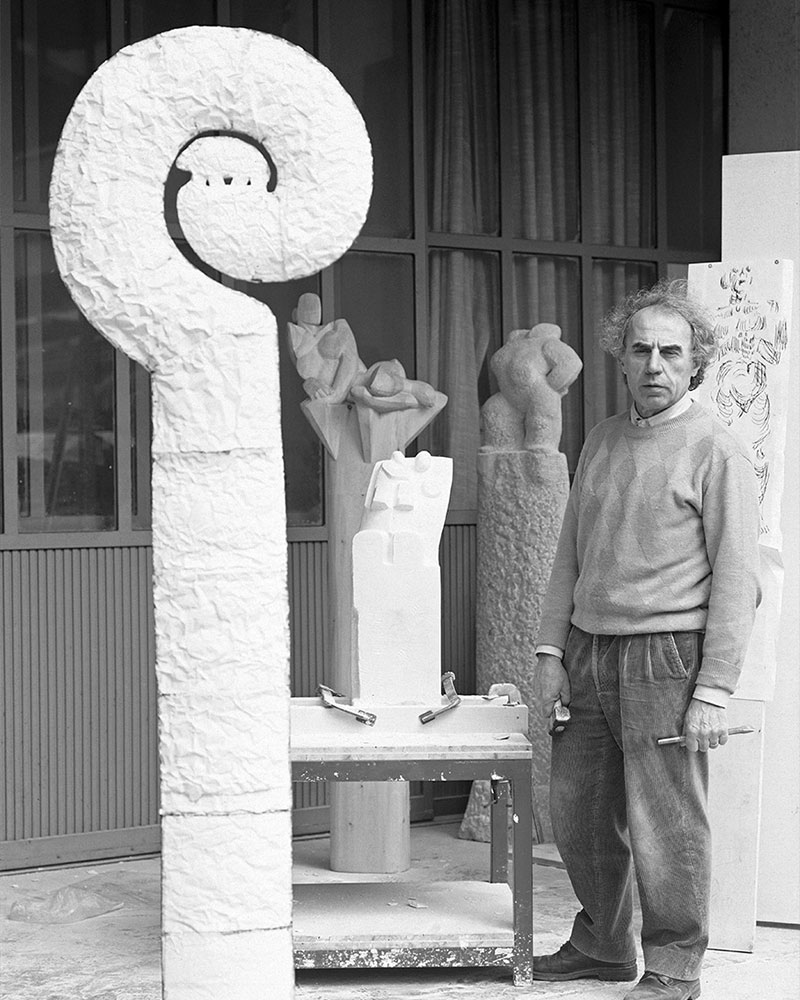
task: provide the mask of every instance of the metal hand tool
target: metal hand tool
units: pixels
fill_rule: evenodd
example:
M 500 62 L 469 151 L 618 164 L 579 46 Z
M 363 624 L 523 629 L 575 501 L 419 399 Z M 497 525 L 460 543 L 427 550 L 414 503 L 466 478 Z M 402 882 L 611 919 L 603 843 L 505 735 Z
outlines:
M 336 709 L 354 717 L 357 721 L 369 726 L 373 726 L 376 721 L 376 715 L 361 709 L 358 709 L 350 705 L 340 704 L 335 701 L 337 694 L 330 687 L 320 684 L 318 687 L 318 691 L 326 708 Z
M 657 739 L 658 745 L 669 745 L 674 744 L 685 745 L 685 737 L 681 735 Z M 749 726 L 742 726 L 729 729 L 728 736 L 751 733 L 755 731 L 753 727 Z
M 444 693 L 449 702 L 437 708 L 426 711 L 419 716 L 420 722 L 424 724 L 428 723 L 445 712 L 452 710 L 460 703 L 461 699 L 454 687 L 455 675 L 451 670 L 442 675 L 442 684 L 444 689 Z
M 571 717 L 569 709 L 563 705 L 560 698 L 555 701 L 553 708 L 548 720 L 548 732 L 551 737 L 562 734 L 566 729 Z

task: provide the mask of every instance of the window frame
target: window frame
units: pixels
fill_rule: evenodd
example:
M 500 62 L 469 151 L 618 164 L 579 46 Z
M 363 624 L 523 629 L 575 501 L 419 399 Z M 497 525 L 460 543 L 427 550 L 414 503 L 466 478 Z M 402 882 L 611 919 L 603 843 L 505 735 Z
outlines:
M 511 329 L 514 297 L 514 256 L 521 254 L 571 257 L 579 261 L 583 343 L 592 329 L 592 260 L 609 259 L 653 264 L 660 278 L 697 260 L 718 260 L 720 245 L 689 250 L 670 250 L 663 242 L 667 231 L 665 119 L 664 11 L 668 7 L 720 15 L 723 49 L 723 122 L 727 122 L 727 5 L 721 0 L 629 0 L 652 7 L 654 35 L 656 245 L 650 248 L 512 238 L 511 199 L 501 196 L 508 189 L 515 165 L 506 153 L 511 126 L 510 74 L 498 73 L 500 176 L 500 236 L 430 233 L 427 226 L 426 149 L 425 0 L 409 0 L 410 107 L 412 158 L 412 237 L 359 236 L 352 246 L 355 251 L 402 254 L 413 258 L 416 376 L 423 379 L 430 366 L 427 339 L 429 282 L 428 261 L 430 251 L 453 249 L 489 251 L 499 255 L 501 341 Z M 17 484 L 14 234 L 21 230 L 49 232 L 47 206 L 14 203 L 12 142 L 0 145 L 0 319 L 3 337 L 0 352 L 2 482 L 0 548 L 109 546 L 150 544 L 151 530 L 135 527 L 131 489 L 131 414 L 129 405 L 131 381 L 129 360 L 118 351 L 115 362 L 116 529 L 83 532 L 77 522 L 59 531 L 19 532 Z M 12 135 L 11 5 L 1 4 L 0 15 L 0 129 L 8 136 Z M 335 0 L 315 0 L 316 35 L 315 56 L 330 65 Z M 512 0 L 497 0 L 498 66 L 509 65 L 513 57 L 511 31 Z M 126 0 L 108 0 L 108 54 L 127 44 L 125 22 Z M 320 273 L 320 294 L 325 322 L 337 316 L 334 265 Z M 327 539 L 327 525 L 296 527 L 288 529 L 289 541 Z M 578 67 L 585 64 L 585 40 L 579 26 L 593 0 L 576 0 L 579 29 Z M 578 121 L 582 186 L 586 183 L 586 116 Z M 450 510 L 447 520 L 451 524 L 475 523 L 476 510 Z M 219 25 L 231 24 L 231 0 L 216 0 L 216 20 Z M 582 399 L 584 437 L 592 411 L 591 400 Z M 590 83 L 583 72 L 579 78 L 579 102 Z M 728 135 L 723 134 L 723 153 Z

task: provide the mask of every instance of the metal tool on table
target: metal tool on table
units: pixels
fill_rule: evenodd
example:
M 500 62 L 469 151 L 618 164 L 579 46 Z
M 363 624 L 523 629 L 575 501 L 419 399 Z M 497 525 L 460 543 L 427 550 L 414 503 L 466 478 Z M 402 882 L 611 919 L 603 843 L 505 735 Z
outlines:
M 658 745 L 662 746 L 667 745 L 678 745 L 685 746 L 685 737 L 681 735 L 662 738 L 657 740 Z M 751 733 L 755 731 L 753 727 L 745 725 L 745 726 L 734 727 L 728 730 L 728 736 L 738 735 Z
M 442 675 L 442 684 L 447 703 L 434 709 L 430 709 L 420 714 L 419 719 L 422 724 L 428 723 L 444 713 L 453 709 L 460 703 L 461 699 L 455 689 L 455 675 L 451 670 Z
M 502 683 L 496 683 L 491 685 L 488 692 L 481 697 L 487 701 L 493 701 L 504 699 L 503 704 L 510 706 L 517 706 L 522 704 L 522 698 L 518 686 L 512 683 L 504 682 Z
M 562 734 L 566 729 L 571 718 L 571 714 L 568 708 L 562 704 L 561 700 L 559 697 L 555 702 L 551 713 L 548 720 L 548 732 L 551 737 Z
M 357 721 L 370 726 L 375 724 L 377 716 L 362 709 L 358 709 L 350 705 L 337 703 L 334 699 L 338 696 L 336 692 L 326 685 L 320 684 L 318 687 L 318 692 L 325 707 L 338 710 L 354 717 Z

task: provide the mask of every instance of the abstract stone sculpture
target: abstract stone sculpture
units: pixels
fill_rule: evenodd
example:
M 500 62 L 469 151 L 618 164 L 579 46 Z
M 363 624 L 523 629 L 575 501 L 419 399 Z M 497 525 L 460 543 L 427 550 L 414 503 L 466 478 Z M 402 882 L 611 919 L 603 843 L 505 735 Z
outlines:
M 438 555 L 452 481 L 452 460 L 422 452 L 413 458 L 406 458 L 398 451 L 390 459 L 376 464 L 367 492 L 361 526 L 353 541 L 353 622 L 359 699 L 365 703 L 434 705 L 439 699 L 441 680 L 441 577 Z
M 569 489 L 567 458 L 557 450 L 562 429 L 561 400 L 582 369 L 580 357 L 560 339 L 560 327 L 541 323 L 529 331 L 513 331 L 507 343 L 495 353 L 490 363 L 500 389 L 482 408 L 483 444 L 478 455 L 478 507 L 476 653 L 478 691 L 488 691 L 492 685 L 510 681 L 519 688 L 524 704 L 533 705 L 534 643 Z M 541 720 L 530 712 L 529 737 L 533 746 L 534 792 L 541 827 L 547 828 L 547 790 L 549 779 L 549 745 Z M 461 835 L 481 837 L 486 824 L 478 821 L 471 830 L 464 829 Z
M 359 356 L 354 334 L 346 320 L 340 319 L 322 325 L 320 298 L 314 293 L 304 293 L 299 299 L 293 322 L 288 325 L 289 350 L 309 398 L 300 405 L 333 460 L 338 457 L 341 435 L 347 422 L 348 411 L 342 404 L 357 404 L 362 454 L 366 462 L 378 461 L 396 447 L 406 447 L 445 405 L 446 397 L 426 382 L 408 379 L 401 363 L 396 359 L 378 362 L 367 368 Z M 377 415 L 398 414 L 380 421 Z
M 482 452 L 526 450 L 557 455 L 562 430 L 561 399 L 581 372 L 582 363 L 574 350 L 561 341 L 561 329 L 554 324 L 539 324 L 530 330 L 513 330 L 506 343 L 492 356 L 490 366 L 500 390 L 481 407 L 482 433 Z
M 173 164 L 190 175 L 178 196 L 178 215 L 186 237 L 204 263 L 244 280 L 280 281 L 313 273 L 341 256 L 363 225 L 372 188 L 369 140 L 358 111 L 331 73 L 302 50 L 274 37 L 243 29 L 192 27 L 164 33 L 123 49 L 98 69 L 78 97 L 64 127 L 54 166 L 50 199 L 53 242 L 60 273 L 81 311 L 108 340 L 153 372 L 153 532 L 163 827 L 163 975 L 166 1000 L 236 1000 L 292 994 L 288 645 L 284 507 L 276 323 L 268 307 L 211 280 L 187 261 L 170 238 L 164 216 L 164 186 Z

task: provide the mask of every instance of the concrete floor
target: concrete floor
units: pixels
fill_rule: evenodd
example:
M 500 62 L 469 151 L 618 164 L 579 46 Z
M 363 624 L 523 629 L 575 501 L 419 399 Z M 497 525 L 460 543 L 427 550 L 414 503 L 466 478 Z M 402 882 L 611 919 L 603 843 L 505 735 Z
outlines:
M 5 1000 L 161 1000 L 159 945 L 160 863 L 158 858 L 8 874 L 0 877 L 0 999 Z M 297 973 L 297 1000 L 508 1000 L 531 996 L 556 998 L 585 997 L 594 1000 L 621 998 L 630 985 L 587 981 L 513 988 L 508 970 L 434 969 L 304 971 Z M 758 927 L 754 954 L 709 952 L 703 978 L 703 1000 L 794 1000 L 800 993 L 800 929 Z M 412 834 L 413 869 L 395 880 L 420 882 L 487 878 L 489 845 L 458 840 L 456 823 L 414 827 Z M 537 953 L 555 950 L 568 935 L 576 902 L 554 847 L 542 845 L 534 847 L 535 879 L 534 935 Z M 75 923 L 53 924 L 23 922 L 7 919 L 13 903 L 29 904 L 35 896 L 50 898 L 53 892 L 70 887 L 78 901 L 102 906 L 123 903 L 121 907 Z M 328 841 L 322 837 L 295 843 L 295 882 L 318 882 L 339 878 L 327 870 Z

